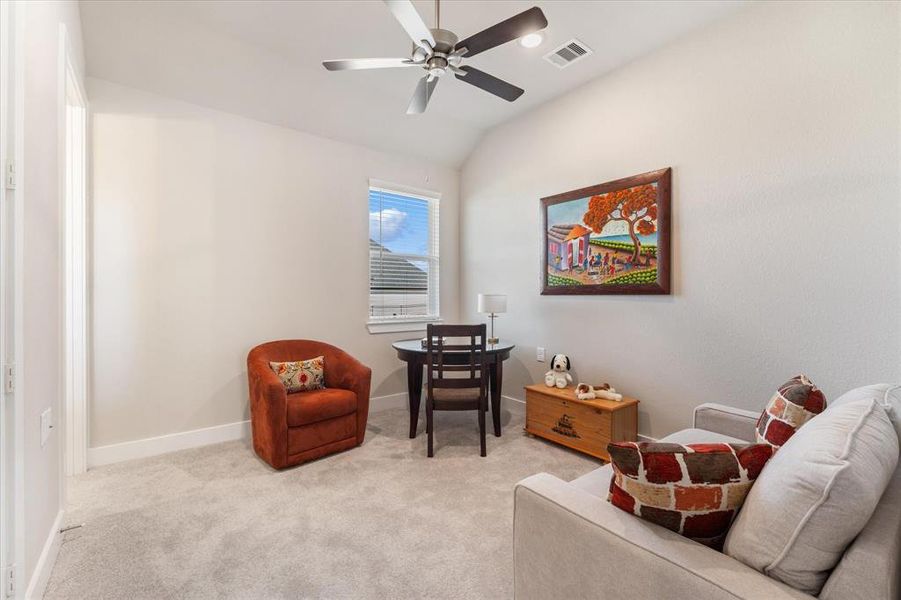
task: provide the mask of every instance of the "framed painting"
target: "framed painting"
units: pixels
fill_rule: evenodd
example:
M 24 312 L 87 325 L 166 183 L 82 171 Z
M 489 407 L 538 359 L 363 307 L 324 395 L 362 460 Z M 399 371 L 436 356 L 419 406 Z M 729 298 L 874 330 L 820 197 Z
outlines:
M 568 192 L 541 199 L 541 291 L 542 295 L 563 294 L 670 294 L 670 271 L 671 167 Z

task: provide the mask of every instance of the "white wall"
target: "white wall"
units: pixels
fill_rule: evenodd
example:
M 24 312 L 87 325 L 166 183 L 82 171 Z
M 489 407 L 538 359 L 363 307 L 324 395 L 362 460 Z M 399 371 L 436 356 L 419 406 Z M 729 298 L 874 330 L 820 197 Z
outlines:
M 641 401 L 640 432 L 657 437 L 689 424 L 693 405 L 714 400 L 757 410 L 780 383 L 800 371 L 807 372 L 831 398 L 859 384 L 901 379 L 899 318 L 899 38 L 899 3 L 767 3 L 755 5 L 490 132 L 465 164 L 461 177 L 461 311 L 473 320 L 477 292 L 507 293 L 509 313 L 498 321 L 499 335 L 519 345 L 505 373 L 505 394 L 522 395 L 522 385 L 538 381 L 548 365 L 535 362 L 535 346 L 571 355 L 577 377 L 592 382 L 608 381 Z M 667 166 L 673 167 L 674 294 L 668 297 L 614 296 L 572 297 L 539 295 L 539 198 Z
M 62 329 L 62 204 L 59 160 L 59 103 L 65 92 L 59 69 L 60 23 L 67 28 L 78 69 L 83 72 L 83 59 L 78 4 L 72 1 L 19 2 L 18 7 L 25 9 L 24 146 L 24 162 L 20 170 L 23 184 L 24 280 L 23 340 L 24 352 L 20 383 L 24 392 L 25 414 L 24 458 L 25 464 L 25 577 L 23 586 L 30 580 L 47 541 L 55 535 L 52 528 L 61 508 L 63 406 L 62 401 L 63 346 Z M 46 445 L 40 446 L 40 415 L 47 408 L 53 408 L 55 426 Z
M 90 445 L 94 447 L 240 421 L 248 418 L 245 356 L 253 345 L 275 339 L 307 338 L 327 341 L 345 349 L 373 368 L 372 396 L 405 392 L 405 373 L 390 346 L 392 340 L 415 337 L 417 333 L 370 335 L 365 326 L 368 304 L 368 223 L 367 190 L 369 177 L 440 192 L 441 310 L 445 318 L 457 318 L 458 171 L 418 160 L 385 154 L 173 100 L 96 79 L 87 80 L 93 120 L 93 391 L 90 408 Z

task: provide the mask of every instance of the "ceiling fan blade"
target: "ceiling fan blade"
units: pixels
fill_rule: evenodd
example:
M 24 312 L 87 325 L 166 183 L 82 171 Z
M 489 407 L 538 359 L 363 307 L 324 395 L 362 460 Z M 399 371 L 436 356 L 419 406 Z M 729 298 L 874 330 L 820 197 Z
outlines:
M 470 84 L 510 102 L 514 101 L 524 93 L 524 90 L 509 83 L 482 71 L 469 66 L 463 66 L 459 69 L 466 72 L 465 76 L 455 72 L 455 77 L 460 80 Z
M 536 32 L 547 27 L 548 21 L 540 8 L 534 7 L 471 36 L 457 43 L 455 49 L 467 48 L 466 58 L 470 57 L 533 32 Z
M 438 78 L 427 75 L 420 79 L 415 90 L 407 109 L 407 114 L 420 114 L 424 113 L 434 89 L 438 82 Z
M 430 47 L 434 47 L 435 41 L 431 32 L 422 19 L 410 0 L 383 0 L 394 16 L 416 45 L 420 45 L 423 40 L 427 42 Z
M 394 68 L 402 67 L 421 66 L 421 64 L 413 62 L 409 59 L 397 58 L 369 58 L 365 59 L 343 59 L 323 61 L 323 65 L 328 71 L 334 71 L 371 69 Z

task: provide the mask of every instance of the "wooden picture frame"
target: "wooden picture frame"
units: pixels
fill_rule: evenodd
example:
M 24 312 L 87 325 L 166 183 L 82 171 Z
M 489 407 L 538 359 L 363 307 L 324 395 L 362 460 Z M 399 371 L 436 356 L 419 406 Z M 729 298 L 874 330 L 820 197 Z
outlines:
M 652 295 L 667 295 L 671 293 L 670 275 L 671 267 L 671 167 L 662 169 L 559 194 L 541 199 L 541 295 L 605 295 L 609 294 Z

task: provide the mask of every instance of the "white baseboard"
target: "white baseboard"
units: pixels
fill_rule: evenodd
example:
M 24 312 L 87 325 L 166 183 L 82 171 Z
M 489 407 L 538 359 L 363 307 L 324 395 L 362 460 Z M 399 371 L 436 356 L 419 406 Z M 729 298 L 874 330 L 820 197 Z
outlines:
M 89 468 L 135 459 L 149 457 L 207 445 L 250 438 L 250 421 L 246 420 L 227 424 L 192 430 L 137 440 L 91 448 L 88 449 L 87 464 Z M 376 412 L 393 408 L 408 407 L 407 393 L 398 393 L 389 395 L 370 398 L 370 412 Z
M 370 398 L 370 413 L 382 411 L 395 408 L 408 408 L 408 394 L 405 392 L 375 397 Z
M 249 438 L 250 434 L 250 421 L 248 420 L 149 438 L 91 448 L 88 449 L 87 463 L 89 468 L 140 458 L 148 457 L 206 445 Z
M 60 510 L 54 522 L 39 556 L 24 595 L 25 600 L 38 600 L 43 597 L 45 589 L 57 557 L 61 541 L 61 537 L 59 531 L 62 525 L 64 511 Z
M 513 412 L 521 413 L 525 413 L 525 400 L 502 394 L 502 400 L 505 401 L 501 404 Z

